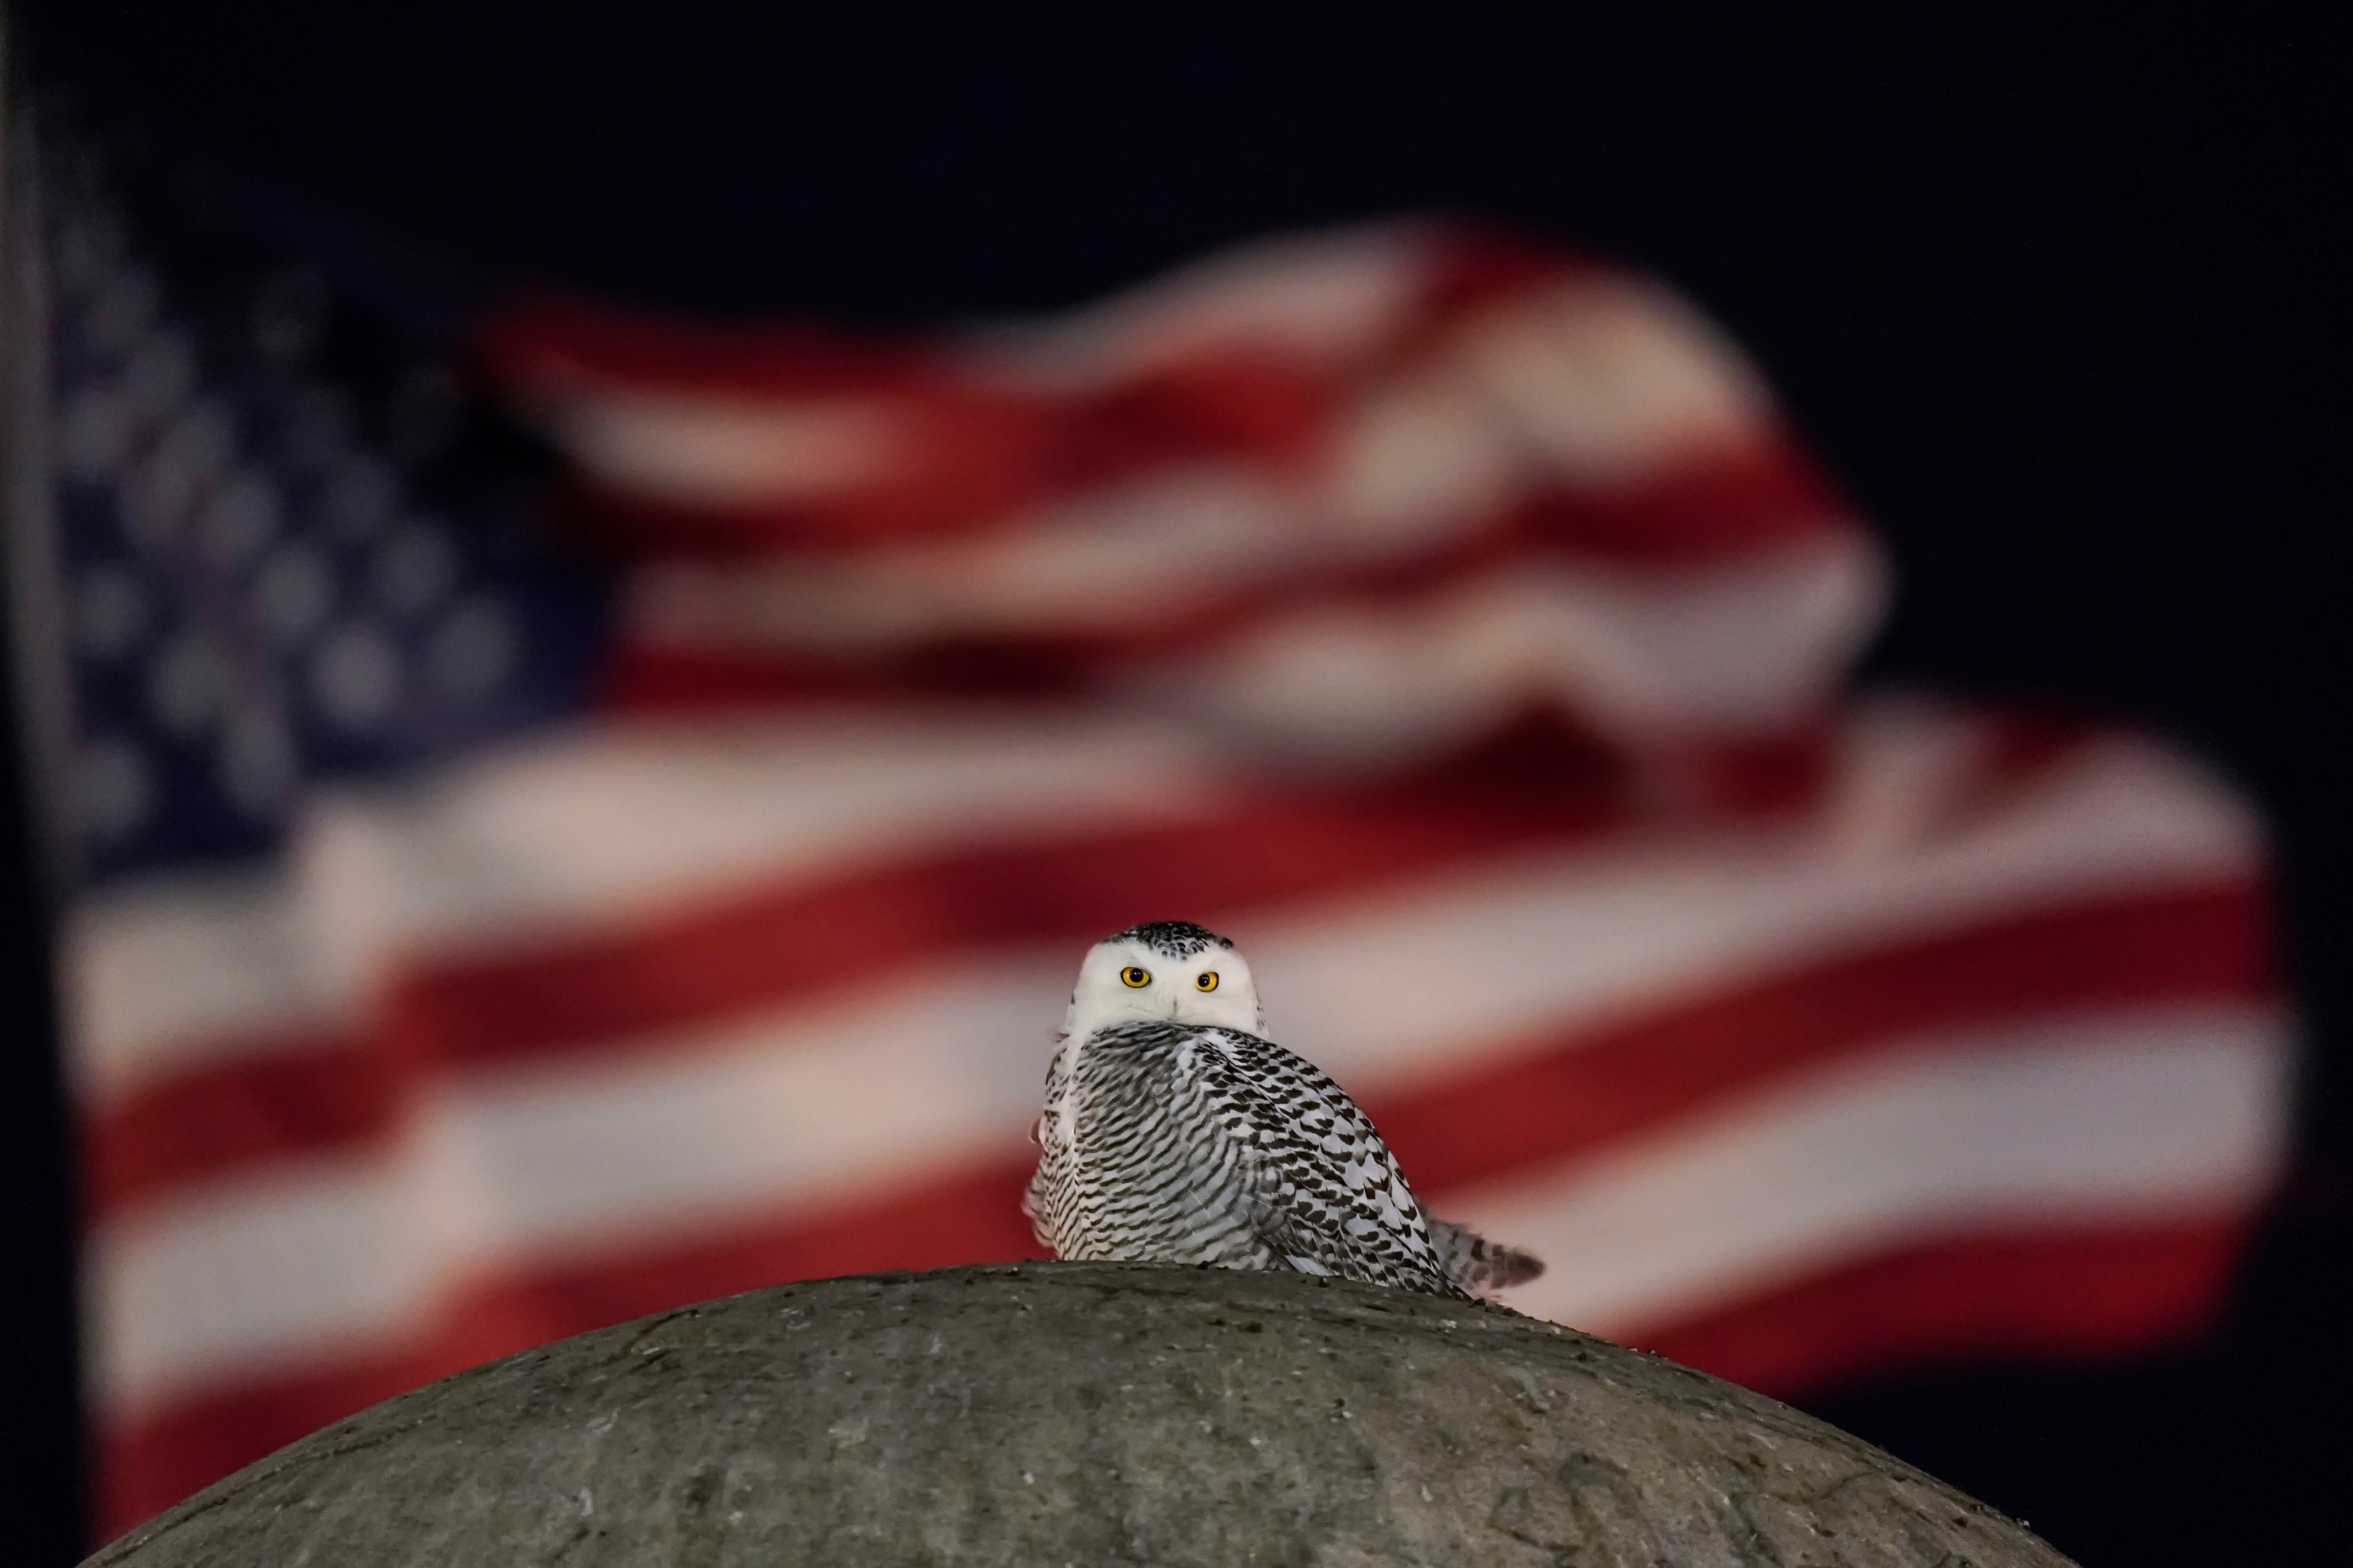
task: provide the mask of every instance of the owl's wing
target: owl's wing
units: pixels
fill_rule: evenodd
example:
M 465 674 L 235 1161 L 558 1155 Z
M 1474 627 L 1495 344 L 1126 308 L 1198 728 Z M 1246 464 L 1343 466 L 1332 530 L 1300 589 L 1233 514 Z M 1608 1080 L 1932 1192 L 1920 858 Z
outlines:
M 1417 1200 L 1372 1123 L 1336 1083 L 1303 1059 L 1271 1042 L 1234 1029 L 1198 1029 L 1198 1046 L 1222 1060 L 1207 1074 L 1213 1119 L 1243 1180 L 1252 1225 L 1269 1247 L 1297 1268 L 1453 1295 L 1464 1294 L 1451 1279 Z
M 1057 1222 L 1055 1195 L 1067 1175 L 1067 1147 L 1061 1140 L 1049 1141 L 1046 1135 L 1048 1117 L 1042 1112 L 1030 1127 L 1029 1140 L 1039 1147 L 1039 1154 L 1020 1202 L 1020 1212 L 1029 1220 L 1036 1241 L 1051 1255 L 1060 1256 L 1061 1240 Z M 1050 1108 L 1060 1098 L 1069 1070 L 1065 1050 L 1058 1048 L 1049 1066 L 1045 1080 L 1045 1103 Z

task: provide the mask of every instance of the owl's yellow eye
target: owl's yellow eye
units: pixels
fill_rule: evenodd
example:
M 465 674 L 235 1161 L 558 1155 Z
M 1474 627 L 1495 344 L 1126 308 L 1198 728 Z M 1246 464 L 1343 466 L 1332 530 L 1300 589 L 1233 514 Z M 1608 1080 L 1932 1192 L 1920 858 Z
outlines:
M 1195 983 L 1198 989 L 1205 993 L 1214 991 L 1218 988 L 1219 978 L 1216 971 L 1204 972 L 1196 977 Z
M 1120 977 L 1126 985 L 1132 988 L 1141 988 L 1149 984 L 1152 979 L 1150 972 L 1139 966 L 1131 965 L 1122 970 Z

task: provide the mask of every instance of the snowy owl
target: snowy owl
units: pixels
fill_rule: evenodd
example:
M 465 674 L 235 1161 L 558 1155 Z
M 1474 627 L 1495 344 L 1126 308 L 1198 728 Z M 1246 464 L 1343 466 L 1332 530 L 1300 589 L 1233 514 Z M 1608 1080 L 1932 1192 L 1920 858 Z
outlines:
M 1139 924 L 1098 942 L 1085 957 L 1047 1079 L 1045 1109 L 1032 1133 L 1042 1152 L 1023 1204 L 1040 1242 L 1061 1258 L 1207 1264 L 1250 1269 L 1288 1268 L 1457 1297 L 1486 1294 L 1537 1277 L 1541 1262 L 1426 1214 L 1372 1124 L 1333 1079 L 1263 1036 L 1263 1017 L 1249 966 L 1229 940 L 1187 921 Z

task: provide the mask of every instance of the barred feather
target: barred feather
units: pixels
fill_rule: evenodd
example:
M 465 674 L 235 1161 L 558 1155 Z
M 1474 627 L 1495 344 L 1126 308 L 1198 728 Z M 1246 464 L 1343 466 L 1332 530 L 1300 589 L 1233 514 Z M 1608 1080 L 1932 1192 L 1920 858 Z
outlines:
M 1480 1297 L 1535 1280 L 1545 1272 L 1545 1263 L 1531 1254 L 1490 1240 L 1466 1228 L 1426 1215 L 1427 1221 L 1449 1277 Z

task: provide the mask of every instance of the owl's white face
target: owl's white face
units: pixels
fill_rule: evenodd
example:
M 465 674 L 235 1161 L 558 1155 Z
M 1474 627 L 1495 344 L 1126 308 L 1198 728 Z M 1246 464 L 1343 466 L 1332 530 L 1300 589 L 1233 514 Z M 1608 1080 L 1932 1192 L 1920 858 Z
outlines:
M 1122 932 L 1095 945 L 1084 960 L 1064 1026 L 1065 1037 L 1081 1038 L 1107 1025 L 1142 1020 L 1166 1020 L 1261 1033 L 1263 1021 L 1250 970 L 1238 952 L 1215 941 L 1187 956 L 1175 957 L 1165 947 Z

